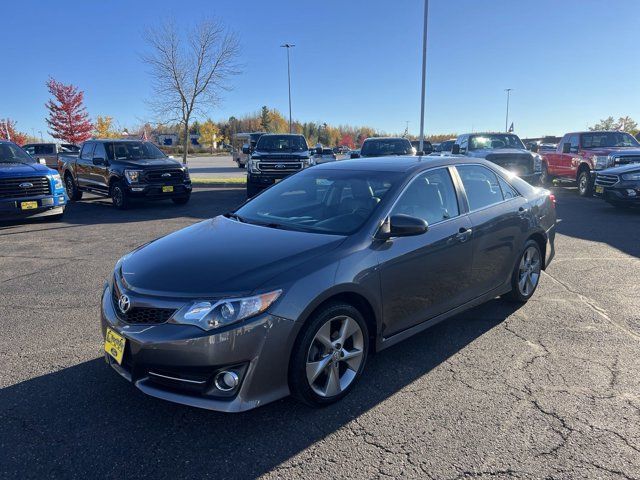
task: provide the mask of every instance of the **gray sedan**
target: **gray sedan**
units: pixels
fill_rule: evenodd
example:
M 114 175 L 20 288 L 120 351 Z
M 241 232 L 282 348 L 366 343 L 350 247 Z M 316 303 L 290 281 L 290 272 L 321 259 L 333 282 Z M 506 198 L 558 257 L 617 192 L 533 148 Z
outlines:
M 462 311 L 500 295 L 517 302 L 525 302 L 534 294 L 542 271 L 553 257 L 556 214 L 554 197 L 545 189 L 535 188 L 489 161 L 457 157 L 387 157 L 334 162 L 308 169 L 279 182 L 233 212 L 194 225 L 140 247 L 119 260 L 102 293 L 102 330 L 105 337 L 105 359 L 117 372 L 147 394 L 170 401 L 215 410 L 233 412 L 251 409 L 291 394 L 312 407 L 333 403 L 353 390 L 369 356 Z

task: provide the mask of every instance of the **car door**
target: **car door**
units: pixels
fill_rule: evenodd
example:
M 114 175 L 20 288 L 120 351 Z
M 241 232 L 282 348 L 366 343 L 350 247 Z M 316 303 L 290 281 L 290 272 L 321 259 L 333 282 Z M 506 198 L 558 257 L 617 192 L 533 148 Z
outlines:
M 108 170 L 107 153 L 103 142 L 96 142 L 92 157 L 90 168 L 90 178 L 93 187 L 104 191 L 108 190 Z
M 86 187 L 91 185 L 91 177 L 90 179 L 91 172 L 93 152 L 96 143 L 89 141 L 84 143 L 76 162 L 76 180 L 78 185 Z
M 500 175 L 484 165 L 458 165 L 456 169 L 462 183 L 469 209 L 468 214 L 473 232 L 473 262 L 470 276 L 471 288 L 476 298 L 500 286 L 509 279 L 520 247 L 528 213 L 528 201 Z
M 383 336 L 388 337 L 452 309 L 468 300 L 468 287 L 472 261 L 471 222 L 460 207 L 459 193 L 455 188 L 449 168 L 441 167 L 418 174 L 400 195 L 390 211 L 390 216 L 400 214 L 422 218 L 429 224 L 428 231 L 419 236 L 391 238 L 378 251 L 379 269 L 383 302 Z

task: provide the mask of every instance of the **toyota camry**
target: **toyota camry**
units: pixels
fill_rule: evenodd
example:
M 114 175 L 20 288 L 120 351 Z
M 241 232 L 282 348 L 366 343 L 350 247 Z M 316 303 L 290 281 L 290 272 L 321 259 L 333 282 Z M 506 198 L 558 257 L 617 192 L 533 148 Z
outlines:
M 413 157 L 360 158 L 311 167 L 277 183 L 234 211 L 193 225 L 147 244 L 120 258 L 102 293 L 101 316 L 106 361 L 123 377 L 147 394 L 170 401 L 213 410 L 233 412 L 251 409 L 291 394 L 312 407 L 330 404 L 350 393 L 363 373 L 368 357 L 462 311 L 499 296 L 514 302 L 525 302 L 534 295 L 542 272 L 554 256 L 555 200 L 548 190 L 534 187 L 490 161 L 460 157 Z

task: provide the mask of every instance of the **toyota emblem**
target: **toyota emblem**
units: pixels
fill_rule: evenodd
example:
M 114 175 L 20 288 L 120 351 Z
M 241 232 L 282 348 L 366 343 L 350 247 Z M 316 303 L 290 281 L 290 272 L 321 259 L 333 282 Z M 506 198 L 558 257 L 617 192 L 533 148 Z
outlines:
M 125 314 L 130 310 L 131 306 L 130 300 L 128 296 L 123 294 L 124 295 L 121 295 L 118 301 L 118 306 L 120 310 L 123 314 Z

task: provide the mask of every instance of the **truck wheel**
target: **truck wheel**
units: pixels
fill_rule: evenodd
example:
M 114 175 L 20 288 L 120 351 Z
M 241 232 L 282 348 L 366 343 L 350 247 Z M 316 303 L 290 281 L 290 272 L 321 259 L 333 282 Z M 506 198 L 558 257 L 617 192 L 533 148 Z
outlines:
M 65 188 L 70 201 L 74 202 L 82 199 L 82 193 L 83 192 L 79 191 L 71 174 L 67 173 L 65 176 Z
M 122 210 L 128 208 L 129 204 L 129 200 L 127 197 L 126 189 L 122 181 L 116 181 L 111 185 L 110 190 L 110 196 L 112 200 L 114 207 Z
M 183 205 L 189 202 L 190 198 L 190 195 L 188 195 L 184 197 L 176 197 L 172 198 L 173 203 L 177 205 Z
M 540 183 L 543 186 L 551 186 L 553 181 L 553 177 L 549 175 L 547 163 L 543 163 L 541 168 Z
M 581 171 L 578 177 L 578 191 L 580 196 L 584 197 L 588 197 L 592 196 L 593 191 L 593 187 L 591 179 L 590 171 L 585 169 Z

